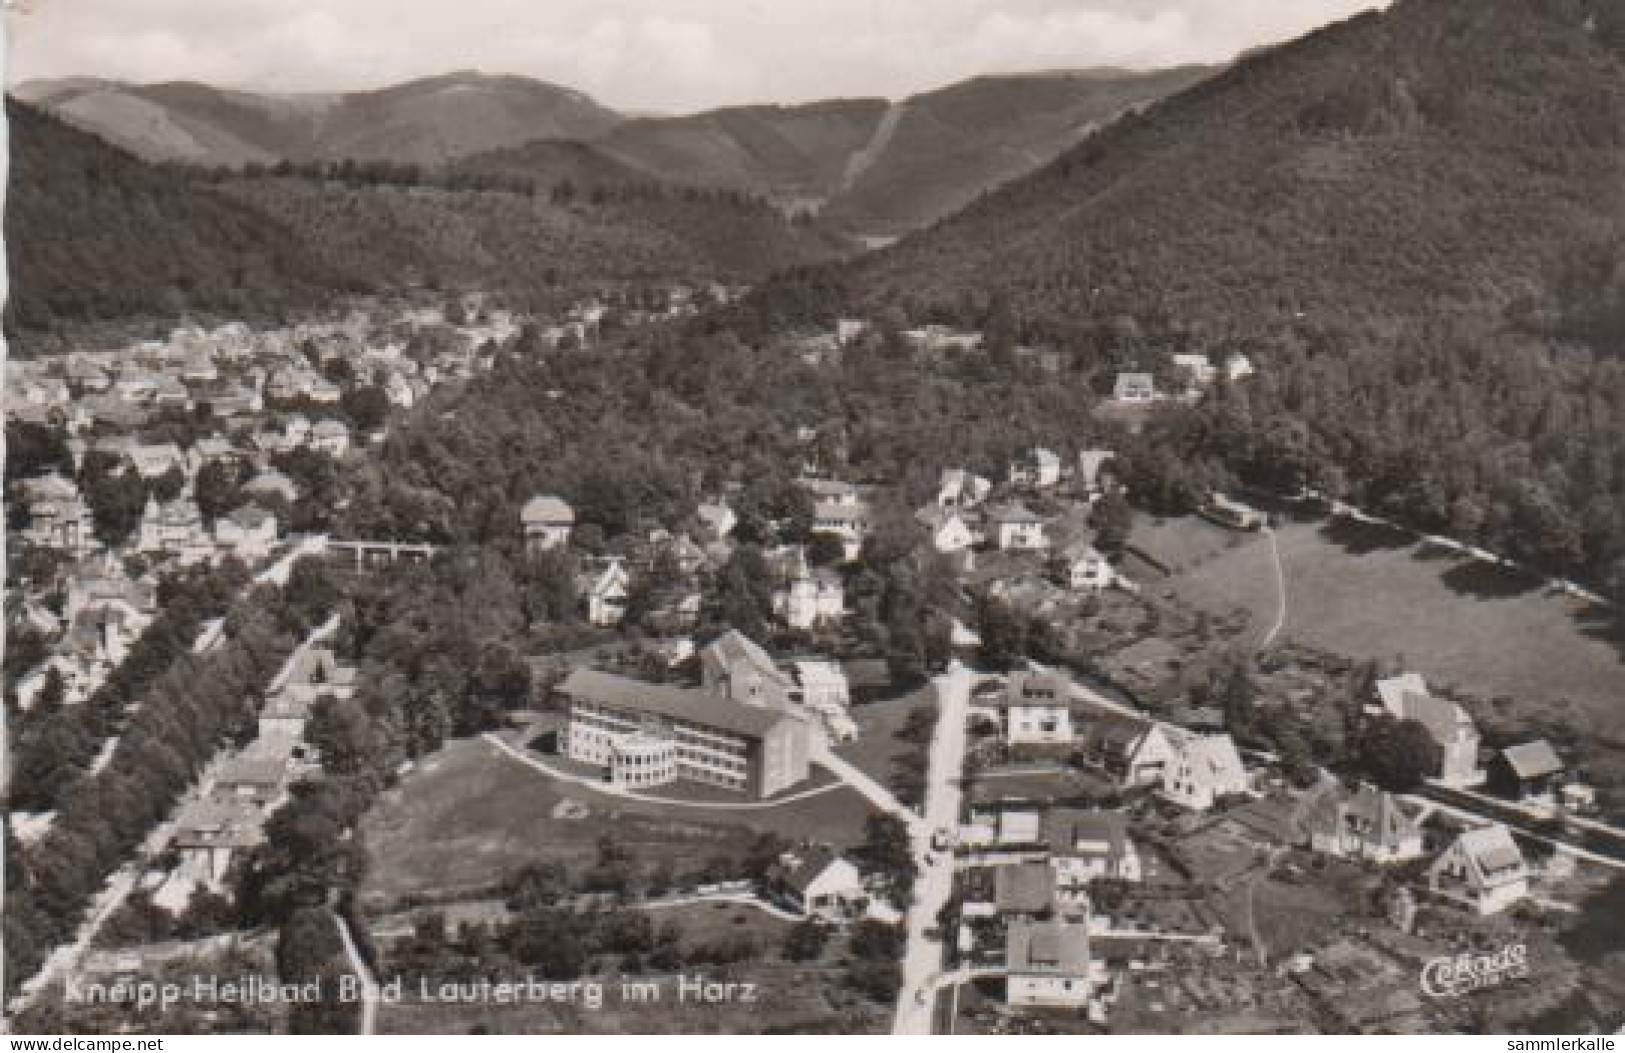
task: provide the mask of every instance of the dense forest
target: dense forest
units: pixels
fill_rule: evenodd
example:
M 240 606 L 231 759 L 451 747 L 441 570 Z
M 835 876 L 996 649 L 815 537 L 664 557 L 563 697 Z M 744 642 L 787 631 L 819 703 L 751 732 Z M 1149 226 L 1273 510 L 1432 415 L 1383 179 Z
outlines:
M 1625 587 L 1625 433 L 1623 419 L 1625 332 L 1625 10 L 1590 0 L 1402 0 L 1385 14 L 1366 14 L 1264 53 L 1106 130 L 1037 174 L 992 195 L 931 231 L 848 267 L 808 268 L 767 281 L 729 323 L 752 336 L 860 311 L 980 326 L 997 340 L 1025 340 L 1060 348 L 1084 381 L 1104 392 L 1114 369 L 1158 366 L 1170 352 L 1248 352 L 1263 376 L 1191 413 L 1160 414 L 1132 459 L 1136 497 L 1161 511 L 1191 510 L 1211 487 L 1243 483 L 1292 491 L 1305 485 L 1370 506 L 1425 530 L 1445 531 L 1617 591 Z
M 154 167 L 12 100 L 13 180 L 8 197 L 8 242 L 13 288 L 5 323 L 24 351 L 61 347 L 65 338 L 99 326 L 196 315 L 266 322 L 323 307 L 345 296 L 423 284 L 524 294 L 561 283 L 630 279 L 753 280 L 776 268 L 836 258 L 850 249 L 843 239 L 787 217 L 761 201 L 736 193 L 669 189 L 645 177 L 636 184 L 598 186 L 563 180 L 545 186 L 499 173 L 440 171 L 413 164 L 343 161 L 257 166 L 240 176 L 173 165 Z
M 192 312 L 248 319 L 269 319 L 283 312 L 317 307 L 334 293 L 360 288 L 357 280 L 312 258 L 290 226 L 200 186 L 179 181 L 96 139 L 9 98 L 11 174 L 7 197 L 6 240 L 11 288 L 5 318 L 7 333 L 30 342 L 72 328 L 117 319 L 159 317 L 173 319 Z

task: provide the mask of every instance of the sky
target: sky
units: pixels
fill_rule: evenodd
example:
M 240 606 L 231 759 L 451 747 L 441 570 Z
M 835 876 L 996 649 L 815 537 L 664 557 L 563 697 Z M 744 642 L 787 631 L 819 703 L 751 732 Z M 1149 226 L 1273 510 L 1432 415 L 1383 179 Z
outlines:
M 676 113 L 753 102 L 794 102 L 845 96 L 901 97 L 980 74 L 1110 66 L 1140 69 L 1228 60 L 1249 47 L 1286 40 L 1326 23 L 1381 4 L 1384 0 L 439 0 L 14 0 L 26 13 L 10 15 L 6 81 L 81 75 L 139 82 L 190 80 L 261 91 L 360 90 L 457 70 L 521 74 L 577 89 L 622 110 Z

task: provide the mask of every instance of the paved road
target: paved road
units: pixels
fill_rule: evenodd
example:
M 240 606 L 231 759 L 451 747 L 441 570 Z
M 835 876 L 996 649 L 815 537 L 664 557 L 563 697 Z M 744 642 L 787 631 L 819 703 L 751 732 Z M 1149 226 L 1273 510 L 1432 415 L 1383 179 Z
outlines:
M 931 978 L 942 970 L 943 950 L 941 940 L 928 937 L 925 930 L 935 927 L 938 914 L 951 895 L 955 870 L 952 851 L 932 852 L 929 833 L 937 828 L 957 829 L 960 816 L 969 696 L 974 677 L 969 669 L 957 663 L 951 671 L 935 680 L 939 711 L 931 745 L 923 822 L 911 825 L 920 872 L 914 887 L 914 900 L 907 915 L 907 941 L 903 964 L 903 980 L 894 1019 L 893 1034 L 931 1034 L 935 987 Z
M 380 993 L 380 988 L 374 976 L 359 953 L 345 918 L 336 909 L 332 913 L 352 971 L 360 980 L 362 987 L 362 1011 L 359 1034 L 372 1036 L 375 1032 Z

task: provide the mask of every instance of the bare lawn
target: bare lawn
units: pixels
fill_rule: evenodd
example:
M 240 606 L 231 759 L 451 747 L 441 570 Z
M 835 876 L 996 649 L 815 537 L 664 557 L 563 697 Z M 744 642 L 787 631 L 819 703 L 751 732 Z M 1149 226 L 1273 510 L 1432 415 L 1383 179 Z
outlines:
M 1284 637 L 1353 658 L 1397 662 L 1424 673 L 1438 689 L 1486 699 L 1511 698 L 1514 712 L 1590 727 L 1611 735 L 1625 734 L 1625 666 L 1619 650 L 1598 635 L 1584 603 L 1455 555 L 1440 552 L 1402 538 L 1364 537 L 1320 523 L 1291 523 L 1276 534 L 1288 590 Z M 1176 571 L 1155 588 L 1170 588 L 1187 601 L 1216 614 L 1244 607 L 1259 634 L 1273 621 L 1277 600 L 1268 537 L 1235 533 L 1193 518 L 1139 524 L 1133 541 Z

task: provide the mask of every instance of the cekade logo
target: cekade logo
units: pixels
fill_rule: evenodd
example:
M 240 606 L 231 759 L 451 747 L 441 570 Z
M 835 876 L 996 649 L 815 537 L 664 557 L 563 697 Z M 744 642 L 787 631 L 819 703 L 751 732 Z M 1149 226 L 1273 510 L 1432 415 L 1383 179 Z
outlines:
M 1529 976 L 1527 949 L 1524 944 L 1509 944 L 1495 954 L 1444 956 L 1428 961 L 1422 971 L 1420 984 L 1424 993 L 1435 998 L 1449 998 L 1460 997 L 1474 990 L 1493 986 Z

